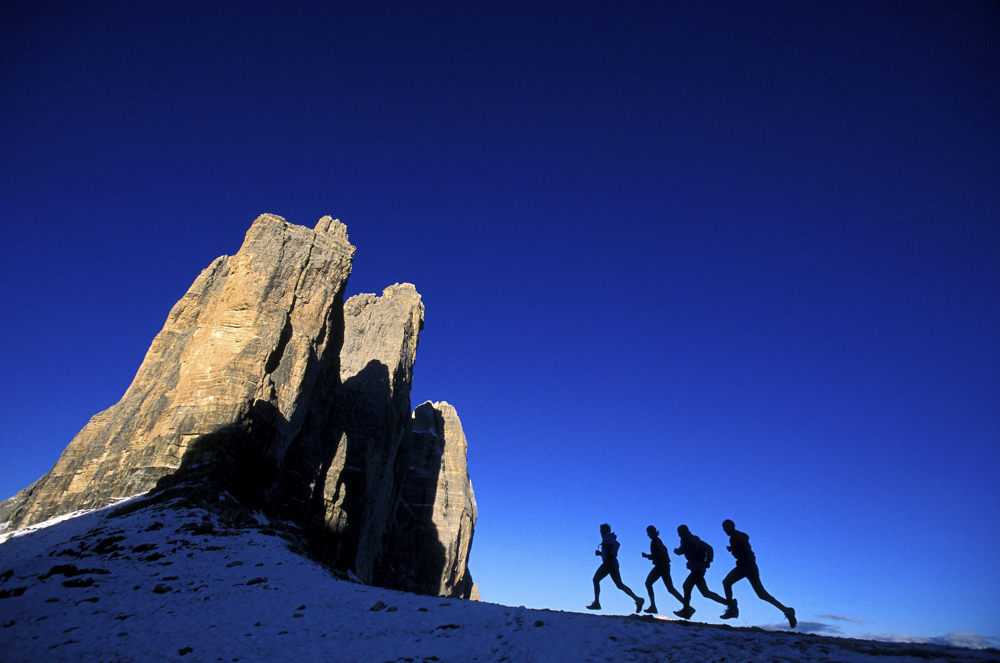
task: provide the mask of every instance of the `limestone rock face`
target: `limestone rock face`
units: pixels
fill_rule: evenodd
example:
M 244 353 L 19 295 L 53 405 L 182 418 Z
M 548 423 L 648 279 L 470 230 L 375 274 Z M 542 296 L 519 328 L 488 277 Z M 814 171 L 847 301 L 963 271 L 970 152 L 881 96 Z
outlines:
M 400 443 L 410 438 L 410 389 L 420 330 L 423 326 L 424 309 L 420 296 L 411 284 L 397 284 L 386 289 L 380 298 L 367 293 L 350 298 L 344 305 L 345 328 L 340 370 L 341 386 L 336 399 L 334 417 L 342 427 L 333 461 L 325 472 L 324 493 L 324 518 L 327 531 L 331 534 L 332 548 L 328 553 L 341 566 L 351 566 L 362 582 L 373 582 L 376 567 L 387 545 L 399 492 L 396 463 Z
M 396 588 L 423 594 L 478 599 L 478 589 L 474 585 L 467 567 L 477 516 L 477 506 L 467 467 L 467 442 L 455 408 L 445 402 L 435 403 L 425 402 L 413 412 L 413 435 L 400 451 L 400 464 L 405 470 L 389 556 Z
M 82 508 L 96 508 L 152 488 L 160 478 L 187 467 L 210 468 L 213 474 L 234 478 L 234 489 L 244 488 L 283 503 L 307 503 L 310 486 L 316 485 L 322 440 L 303 425 L 316 415 L 316 399 L 339 386 L 339 356 L 342 340 L 342 300 L 355 249 L 348 241 L 345 225 L 325 216 L 314 230 L 289 224 L 277 216 L 263 215 L 254 222 L 236 256 L 219 258 L 204 270 L 173 310 L 151 346 L 131 386 L 117 404 L 93 417 L 64 451 L 57 463 L 10 511 L 10 527 L 20 527 Z
M 264 214 L 253 223 L 238 254 L 215 259 L 172 310 L 121 401 L 95 416 L 67 446 L 51 472 L 0 505 L 0 529 L 21 527 L 77 510 L 103 507 L 121 498 L 151 491 L 150 500 L 182 496 L 250 516 L 251 509 L 263 509 L 289 523 L 301 543 L 331 567 L 353 571 L 363 582 L 434 595 L 475 598 L 479 595 L 466 569 L 476 518 L 476 505 L 466 466 L 466 441 L 455 410 L 446 403 L 426 403 L 411 414 L 411 384 L 424 307 L 414 285 L 397 283 L 382 293 L 343 298 L 355 251 L 341 222 L 324 216 L 314 230 L 288 224 L 280 217 Z

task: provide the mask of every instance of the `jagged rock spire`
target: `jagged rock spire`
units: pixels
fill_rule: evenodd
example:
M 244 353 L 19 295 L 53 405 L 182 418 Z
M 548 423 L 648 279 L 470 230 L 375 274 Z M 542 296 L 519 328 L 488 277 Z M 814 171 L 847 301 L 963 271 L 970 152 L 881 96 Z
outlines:
M 150 490 L 213 499 L 227 491 L 245 505 L 265 509 L 296 524 L 315 553 L 329 565 L 353 571 L 362 581 L 437 595 L 476 596 L 466 567 L 476 518 L 475 502 L 465 463 L 466 444 L 457 415 L 448 404 L 426 404 L 411 418 L 410 390 L 424 308 L 414 285 L 396 283 L 380 295 L 364 294 L 342 301 L 355 250 L 342 223 L 324 216 L 313 231 L 264 214 L 253 223 L 238 254 L 215 259 L 172 310 L 121 401 L 98 415 L 71 441 L 49 474 L 0 505 L 0 528 L 17 528 L 80 509 L 98 508 Z
M 285 469 L 296 467 L 304 451 L 295 439 L 305 418 L 312 390 L 326 363 L 340 359 L 343 295 L 355 251 L 342 224 L 325 216 L 314 230 L 286 223 L 281 217 L 264 214 L 253 223 L 238 254 L 220 257 L 202 272 L 182 299 L 173 307 L 162 330 L 157 334 L 131 385 L 118 403 L 95 416 L 69 444 L 52 470 L 35 484 L 11 513 L 10 527 L 19 527 L 83 508 L 96 508 L 152 488 L 159 479 L 186 466 L 216 462 L 218 472 L 229 473 L 235 464 L 255 475 L 241 478 L 250 490 L 273 491 L 286 482 Z

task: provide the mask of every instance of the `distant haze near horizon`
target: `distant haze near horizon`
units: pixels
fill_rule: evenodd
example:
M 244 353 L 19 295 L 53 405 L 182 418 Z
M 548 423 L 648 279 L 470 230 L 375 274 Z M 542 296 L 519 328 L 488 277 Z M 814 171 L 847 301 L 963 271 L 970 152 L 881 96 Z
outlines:
M 1000 490 L 1000 186 L 1000 6 L 995 2 L 736 6 L 672 3 L 334 4 L 225 6 L 39 3 L 13 1 L 0 9 L 0 153 L 0 202 L 8 251 L 0 339 L 9 350 L 0 395 L 6 409 L 0 500 L 42 476 L 89 418 L 119 400 L 173 305 L 214 257 L 235 253 L 252 221 L 266 211 L 311 228 L 324 213 L 341 219 L 358 249 L 347 293 L 378 292 L 397 281 L 415 283 L 426 307 L 411 402 L 446 400 L 455 406 L 469 441 L 469 467 L 480 511 L 469 567 L 485 601 L 580 612 L 591 601 L 600 523 L 609 522 L 621 541 L 622 579 L 642 596 L 651 523 L 672 550 L 681 522 L 716 548 L 707 582 L 717 592 L 732 563 L 720 522 L 729 517 L 751 537 L 765 587 L 815 629 L 847 635 L 941 636 L 966 632 L 996 646 L 1000 637 Z M 757 599 L 745 581 L 736 586 L 743 626 L 781 623 L 781 613 Z M 633 604 L 604 580 L 603 613 L 626 613 Z M 696 619 L 716 623 L 723 608 L 695 594 Z M 678 607 L 660 584 L 656 600 L 663 613 Z M 684 581 L 684 562 L 674 556 L 673 582 Z

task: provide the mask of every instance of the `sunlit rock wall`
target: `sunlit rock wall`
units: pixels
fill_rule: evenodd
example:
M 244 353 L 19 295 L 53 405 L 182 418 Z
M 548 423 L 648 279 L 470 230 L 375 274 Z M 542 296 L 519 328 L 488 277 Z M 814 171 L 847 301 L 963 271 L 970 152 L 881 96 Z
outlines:
M 79 509 L 103 507 L 117 498 L 134 495 L 152 488 L 158 480 L 186 465 L 214 464 L 216 474 L 238 476 L 246 489 L 302 500 L 316 477 L 295 476 L 323 453 L 319 448 L 303 448 L 321 441 L 296 439 L 306 415 L 312 391 L 326 363 L 340 361 L 343 293 L 356 249 L 349 243 L 345 226 L 325 216 L 313 230 L 288 224 L 278 216 L 263 215 L 253 223 L 237 255 L 220 257 L 204 270 L 170 313 L 162 330 L 157 334 L 130 387 L 118 403 L 95 416 L 68 445 L 55 465 L 10 512 L 10 527 L 23 526 Z

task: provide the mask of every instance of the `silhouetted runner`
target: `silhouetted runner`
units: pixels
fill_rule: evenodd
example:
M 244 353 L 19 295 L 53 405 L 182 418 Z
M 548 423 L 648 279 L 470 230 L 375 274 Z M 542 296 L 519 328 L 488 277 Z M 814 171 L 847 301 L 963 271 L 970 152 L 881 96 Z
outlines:
M 601 550 L 595 551 L 595 554 L 602 557 L 602 563 L 595 574 L 593 580 L 595 600 L 587 609 L 598 610 L 602 608 L 599 602 L 600 580 L 609 575 L 611 576 L 616 586 L 636 601 L 636 614 L 641 611 L 644 599 L 636 596 L 628 587 L 624 585 L 620 577 L 617 553 L 620 544 L 617 542 L 616 535 L 611 532 L 610 524 L 601 524 L 600 529 L 602 537 Z
M 795 629 L 797 622 L 794 609 L 783 605 L 768 593 L 761 584 L 754 554 L 751 548 L 748 535 L 737 530 L 732 520 L 726 519 L 722 524 L 723 529 L 730 537 L 730 544 L 727 548 L 736 559 L 736 566 L 726 577 L 723 581 L 724 590 L 728 604 L 728 608 L 721 618 L 730 619 L 738 617 L 739 613 L 736 599 L 733 597 L 732 586 L 741 579 L 747 578 L 759 598 L 773 605 L 783 612 L 791 627 Z
M 670 574 L 670 564 L 669 553 L 659 537 L 659 533 L 654 526 L 650 524 L 645 531 L 651 540 L 650 549 L 650 554 L 642 553 L 643 557 L 652 560 L 654 567 L 648 575 L 645 583 L 650 599 L 650 605 L 644 612 L 655 615 L 658 611 L 655 604 L 654 587 L 656 580 L 662 578 L 669 592 L 683 603 L 683 597 L 673 586 Z
M 713 559 L 714 552 L 711 546 L 692 534 L 686 525 L 681 525 L 677 529 L 682 544 L 674 552 L 679 555 L 684 555 L 687 560 L 687 568 L 691 571 L 683 585 L 684 595 L 682 600 L 685 606 L 680 610 L 673 613 L 685 619 L 689 619 L 696 610 L 689 605 L 693 587 L 698 587 L 702 595 L 728 607 L 727 601 L 707 588 L 704 576 Z

